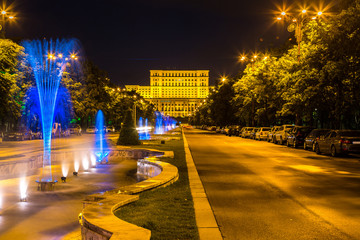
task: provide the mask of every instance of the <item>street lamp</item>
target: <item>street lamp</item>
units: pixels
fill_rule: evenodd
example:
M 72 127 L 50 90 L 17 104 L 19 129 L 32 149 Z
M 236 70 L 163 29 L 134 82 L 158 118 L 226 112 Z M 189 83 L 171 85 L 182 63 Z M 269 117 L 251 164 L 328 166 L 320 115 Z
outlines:
M 309 11 L 307 9 L 303 8 L 302 10 L 294 14 L 295 13 L 288 13 L 284 11 L 280 13 L 282 15 L 276 18 L 279 21 L 284 20 L 290 23 L 286 29 L 290 32 L 295 32 L 295 36 L 298 46 L 298 60 L 300 63 L 300 57 L 301 47 L 300 45 L 302 41 L 303 33 L 303 27 L 305 22 L 311 20 L 315 20 L 323 14 L 323 11 L 318 11 L 315 15 L 314 13 L 308 14 Z
M 249 59 L 246 55 L 242 55 L 239 57 L 239 61 L 242 63 L 249 62 L 251 63 L 251 68 L 253 68 L 256 61 L 261 61 L 259 60 L 265 61 L 269 59 L 269 55 L 267 54 L 262 54 L 257 53 L 253 54 Z
M 2 14 L 0 29 L 1 33 L 0 34 L 1 38 L 4 38 L 5 40 L 5 36 L 6 20 L 8 19 L 13 20 L 15 17 L 10 13 L 4 9 L 1 10 L 1 16 Z

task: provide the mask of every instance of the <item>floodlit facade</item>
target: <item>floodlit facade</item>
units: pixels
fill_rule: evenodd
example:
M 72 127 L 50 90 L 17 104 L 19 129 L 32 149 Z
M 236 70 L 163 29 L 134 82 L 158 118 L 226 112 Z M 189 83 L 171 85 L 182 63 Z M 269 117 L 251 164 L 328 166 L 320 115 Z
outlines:
M 213 87 L 209 86 L 209 70 L 150 70 L 150 86 L 128 85 L 125 86 L 127 90 L 133 90 L 135 91 L 154 104 L 158 111 L 160 111 L 164 114 L 174 117 L 186 117 L 195 110 L 196 107 L 200 105 L 200 103 L 204 101 Z

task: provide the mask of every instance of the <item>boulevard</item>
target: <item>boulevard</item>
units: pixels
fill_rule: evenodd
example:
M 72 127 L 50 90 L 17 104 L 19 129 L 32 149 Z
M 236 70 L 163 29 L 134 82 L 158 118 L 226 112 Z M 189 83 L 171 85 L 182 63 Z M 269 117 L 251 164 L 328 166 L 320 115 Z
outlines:
M 360 239 L 360 194 L 358 190 L 360 186 L 360 165 L 359 158 L 355 156 L 350 156 L 343 158 L 335 158 L 325 155 L 318 155 L 314 152 L 291 148 L 266 142 L 227 136 L 197 129 L 185 129 L 185 135 L 195 164 L 224 239 Z
M 55 191 L 43 192 L 37 190 L 37 185 L 35 181 L 39 176 L 39 172 L 27 174 L 27 176 L 10 178 L 0 180 L 0 204 L 0 239 L 62 239 L 70 233 L 75 232 L 75 237 L 80 238 L 80 228 L 78 217 L 83 207 L 82 201 L 88 195 L 135 183 L 136 161 L 129 159 L 117 159 L 106 165 L 100 165 L 85 172 L 81 166 L 77 177 L 72 176 L 73 166 L 70 166 L 69 173 L 66 183 L 60 182 L 61 172 L 61 164 L 58 162 L 53 164 L 54 177 L 59 181 L 55 186 Z M 1 162 L 21 159 L 25 159 L 31 156 L 42 154 L 42 140 L 34 140 L 30 141 L 21 141 L 9 142 L 7 141 L 0 143 L 0 156 Z M 57 138 L 53 139 L 53 147 L 52 152 L 55 154 L 64 154 L 65 157 L 73 151 L 78 152 L 82 150 L 91 150 L 94 144 L 94 134 L 85 134 L 81 136 L 73 136 L 65 138 Z M 20 202 L 19 187 L 21 179 L 25 179 L 27 185 L 27 202 Z M 111 134 L 110 138 L 118 136 L 116 134 Z

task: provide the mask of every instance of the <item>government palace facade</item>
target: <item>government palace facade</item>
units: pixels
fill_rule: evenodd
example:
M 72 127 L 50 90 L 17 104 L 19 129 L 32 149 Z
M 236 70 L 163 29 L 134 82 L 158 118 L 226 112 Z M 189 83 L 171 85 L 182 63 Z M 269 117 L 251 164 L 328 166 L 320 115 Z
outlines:
M 154 104 L 156 110 L 161 112 L 165 115 L 176 117 L 187 117 L 204 101 L 213 87 L 209 86 L 209 70 L 150 70 L 150 86 L 130 85 L 125 85 L 126 89 L 129 91 L 133 90 L 142 96 L 147 100 Z

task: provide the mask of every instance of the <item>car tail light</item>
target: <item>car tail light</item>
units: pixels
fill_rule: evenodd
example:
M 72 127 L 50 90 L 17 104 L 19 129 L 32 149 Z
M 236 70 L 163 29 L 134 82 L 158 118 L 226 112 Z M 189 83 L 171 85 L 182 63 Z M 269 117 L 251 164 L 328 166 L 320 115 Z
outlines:
M 345 139 L 341 139 L 339 142 L 339 143 L 344 144 L 350 144 L 353 143 L 349 140 Z

